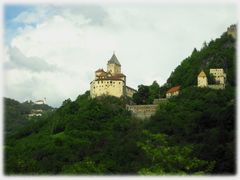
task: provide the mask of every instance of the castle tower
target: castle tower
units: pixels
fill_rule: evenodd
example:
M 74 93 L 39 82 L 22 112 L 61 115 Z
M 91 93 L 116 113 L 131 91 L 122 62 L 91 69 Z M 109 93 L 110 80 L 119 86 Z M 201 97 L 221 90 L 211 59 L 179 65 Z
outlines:
M 109 72 L 113 75 L 120 74 L 121 72 L 121 65 L 118 60 L 114 53 L 113 54 L 111 58 L 108 62 L 107 67 L 107 72 Z
M 203 70 L 199 73 L 198 78 L 198 87 L 207 87 L 208 86 L 208 82 L 207 77 L 204 71 Z
M 235 39 L 236 39 L 237 35 L 237 25 L 235 24 L 231 25 L 227 30 L 227 34 L 231 36 Z

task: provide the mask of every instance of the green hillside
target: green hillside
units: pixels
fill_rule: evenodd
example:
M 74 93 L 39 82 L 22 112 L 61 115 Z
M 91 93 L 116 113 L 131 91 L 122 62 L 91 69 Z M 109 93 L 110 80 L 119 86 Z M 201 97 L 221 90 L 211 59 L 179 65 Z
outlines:
M 32 110 L 37 109 L 41 109 L 45 111 L 45 113 L 52 110 L 53 108 L 45 104 L 39 105 L 35 104 L 32 102 L 25 102 L 21 103 L 15 100 L 8 98 L 4 98 L 4 117 L 5 121 L 4 126 L 5 124 L 4 132 L 6 135 L 13 134 L 16 130 L 25 126 L 29 123 L 30 120 L 29 119 L 28 114 L 30 114 Z M 37 119 L 35 118 L 31 118 L 31 120 Z
M 140 85 L 137 93 L 133 98 L 136 104 L 147 104 L 165 93 L 167 88 L 180 84 L 182 88 L 180 95 L 172 98 L 167 102 L 159 105 L 156 114 L 146 121 L 142 121 L 131 116 L 130 112 L 125 109 L 129 99 L 104 96 L 93 99 L 89 99 L 89 91 L 82 95 L 78 96 L 76 100 L 65 100 L 59 109 L 35 121 L 31 121 L 27 124 L 21 124 L 26 121 L 22 117 L 29 112 L 26 107 L 23 112 L 18 102 L 10 100 L 5 101 L 5 120 L 7 128 L 12 122 L 23 127 L 15 129 L 11 127 L 11 133 L 5 137 L 4 153 L 4 172 L 8 175 L 17 174 L 52 175 L 56 174 L 71 175 L 184 175 L 228 174 L 232 175 L 236 173 L 236 139 L 235 135 L 236 131 L 235 123 L 236 103 L 235 63 L 236 59 L 235 52 L 235 40 L 225 33 L 220 38 L 207 44 L 199 51 L 194 51 L 191 56 L 185 59 L 173 72 L 165 85 L 161 87 L 155 82 L 149 86 Z M 215 90 L 207 88 L 195 88 L 198 73 L 202 69 L 206 70 L 210 68 L 224 68 L 227 74 L 227 85 L 225 90 Z
M 236 76 L 235 78 L 236 70 L 236 40 L 232 38 L 233 37 L 226 34 L 228 33 L 223 33 L 221 37 L 211 41 L 208 43 L 204 43 L 202 49 L 198 51 L 198 50 L 194 49 L 191 55 L 182 61 L 180 65 L 176 67 L 176 69 L 172 72 L 165 85 L 161 87 L 161 96 L 165 97 L 164 96 L 167 89 L 171 87 L 179 85 L 183 88 L 195 85 L 197 85 L 197 77 L 202 69 L 207 75 L 208 79 L 210 79 L 209 72 L 209 68 L 223 68 L 227 76 L 227 84 L 231 86 L 236 86 Z

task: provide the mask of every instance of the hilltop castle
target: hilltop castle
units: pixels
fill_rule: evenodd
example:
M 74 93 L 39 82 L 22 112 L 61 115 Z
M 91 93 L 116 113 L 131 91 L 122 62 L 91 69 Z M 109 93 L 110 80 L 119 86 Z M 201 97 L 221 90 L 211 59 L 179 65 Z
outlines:
M 125 96 L 132 97 L 135 92 L 137 92 L 135 89 L 131 88 L 126 85 L 126 76 L 122 73 L 121 72 L 121 65 L 117 58 L 115 54 L 114 53 L 109 61 L 108 60 L 107 67 L 107 72 L 102 69 L 98 69 L 95 73 L 95 78 L 90 84 L 90 94 L 91 98 L 93 98 L 104 95 L 108 95 L 112 96 L 119 97 Z

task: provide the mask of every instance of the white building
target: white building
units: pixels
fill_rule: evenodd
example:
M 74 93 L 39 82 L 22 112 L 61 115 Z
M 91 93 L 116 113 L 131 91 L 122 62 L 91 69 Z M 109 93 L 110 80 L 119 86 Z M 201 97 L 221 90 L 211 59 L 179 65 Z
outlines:
M 225 84 L 226 80 L 226 74 L 225 74 L 223 69 L 210 69 L 210 74 L 212 74 L 216 82 L 216 84 Z
M 210 69 L 210 75 L 212 75 L 215 81 L 215 83 L 213 84 L 208 84 L 208 80 L 206 74 L 205 75 L 204 71 L 201 71 L 198 76 L 198 87 L 207 87 L 209 88 L 218 90 L 219 89 L 225 89 L 226 79 L 226 74 L 225 74 L 223 69 L 221 68 L 217 69 Z
M 198 78 L 198 87 L 202 87 L 200 88 L 204 87 L 207 87 L 208 86 L 208 82 L 207 77 L 204 71 L 203 70 L 199 73 Z
M 37 105 L 46 104 L 46 98 L 42 99 L 44 100 L 38 100 L 33 103 L 35 104 L 39 104 Z
M 166 92 L 166 98 L 171 98 L 169 97 L 177 96 L 179 94 L 180 90 L 180 86 L 176 86 L 171 88 Z

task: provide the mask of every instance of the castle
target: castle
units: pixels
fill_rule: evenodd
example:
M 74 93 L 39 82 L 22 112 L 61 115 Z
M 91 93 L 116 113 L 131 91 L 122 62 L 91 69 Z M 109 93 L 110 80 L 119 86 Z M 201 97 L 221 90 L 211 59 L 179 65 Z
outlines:
M 107 72 L 102 69 L 98 69 L 95 73 L 95 78 L 90 84 L 90 94 L 91 98 L 94 98 L 99 96 L 106 95 L 118 97 L 123 97 L 127 96 L 128 97 L 132 97 L 135 92 L 137 92 L 136 90 L 126 85 L 126 76 L 122 73 L 121 72 L 121 65 L 117 58 L 114 52 L 110 60 L 108 61 L 107 66 Z
M 237 26 L 235 23 L 233 26 L 232 24 L 229 28 L 228 26 L 227 33 L 227 34 L 231 36 L 235 39 L 237 38 Z
M 198 87 L 202 88 L 204 87 L 208 87 L 212 89 L 224 89 L 225 87 L 226 78 L 226 74 L 223 69 L 210 69 L 210 76 L 211 74 L 215 82 L 214 84 L 210 84 L 208 83 L 208 79 L 204 71 L 203 70 L 199 73 L 198 78 Z

